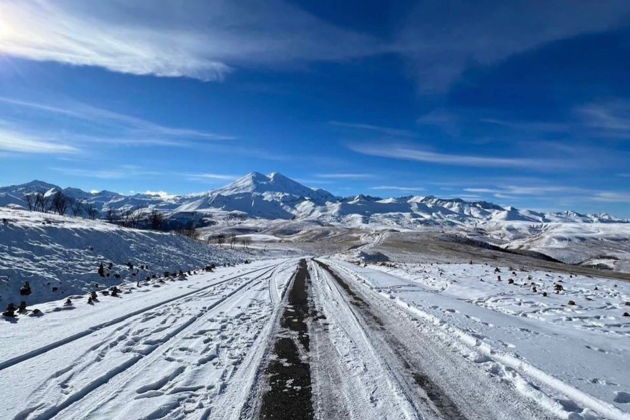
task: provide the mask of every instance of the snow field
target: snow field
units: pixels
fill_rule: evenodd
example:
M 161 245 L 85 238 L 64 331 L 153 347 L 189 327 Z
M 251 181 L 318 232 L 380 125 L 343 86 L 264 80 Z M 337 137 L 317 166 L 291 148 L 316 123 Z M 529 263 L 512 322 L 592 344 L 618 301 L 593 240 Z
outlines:
M 500 272 L 495 272 L 496 267 L 484 264 L 396 264 L 396 268 L 376 265 L 372 268 L 406 279 L 447 296 L 469 301 L 478 305 L 513 316 L 532 319 L 582 330 L 588 330 L 603 334 L 630 338 L 630 318 L 622 316 L 626 312 L 630 312 L 630 282 L 563 273 L 557 273 L 506 267 L 499 267 Z M 556 293 L 556 285 L 562 286 L 562 290 Z M 575 305 L 569 304 L 571 300 Z

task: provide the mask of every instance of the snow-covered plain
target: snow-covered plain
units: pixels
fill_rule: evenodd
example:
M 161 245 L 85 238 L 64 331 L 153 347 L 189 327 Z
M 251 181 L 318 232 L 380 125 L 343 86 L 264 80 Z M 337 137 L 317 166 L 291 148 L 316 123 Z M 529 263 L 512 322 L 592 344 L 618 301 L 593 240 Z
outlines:
M 630 324 L 624 315 L 630 295 L 628 282 L 507 267 L 482 264 L 410 264 L 383 262 L 359 266 L 341 257 L 308 259 L 308 292 L 310 309 L 307 321 L 310 346 L 299 348 L 300 360 L 309 362 L 313 412 L 317 418 L 386 419 L 476 418 L 519 419 L 630 419 Z M 43 315 L 21 314 L 0 324 L 0 381 L 10 384 L 0 401 L 0 418 L 32 419 L 255 418 L 268 380 L 265 367 L 275 358 L 271 351 L 274 335 L 292 336 L 281 328 L 280 314 L 294 311 L 286 299 L 299 262 L 296 258 L 261 260 L 182 277 L 154 279 L 147 283 L 123 282 L 119 298 L 99 294 L 97 303 L 87 304 L 88 294 L 74 296 L 70 307 L 62 299 L 37 305 Z M 291 362 L 281 360 L 290 373 Z M 288 378 L 285 388 L 295 387 Z

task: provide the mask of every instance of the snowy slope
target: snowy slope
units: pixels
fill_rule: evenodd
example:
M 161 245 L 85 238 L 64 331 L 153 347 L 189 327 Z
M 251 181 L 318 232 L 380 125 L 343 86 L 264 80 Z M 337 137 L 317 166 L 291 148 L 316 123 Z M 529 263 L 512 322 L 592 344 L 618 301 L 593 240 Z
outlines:
M 475 228 L 464 230 L 469 237 L 483 240 L 509 249 L 535 251 L 552 257 L 558 260 L 571 264 L 577 264 L 619 271 L 630 272 L 630 223 L 559 223 L 503 222 L 495 221 L 478 224 Z
M 215 263 L 239 260 L 236 254 L 200 243 L 179 235 L 123 228 L 99 221 L 5 208 L 0 208 L 0 219 L 6 219 L 6 223 L 0 224 L 0 305 L 4 308 L 9 301 L 17 304 L 24 299 L 30 304 L 60 298 L 68 295 L 92 290 L 93 282 L 103 286 L 117 284 L 126 279 L 132 280 L 143 279 L 150 275 L 167 271 L 189 270 Z M 97 270 L 101 262 L 107 265 L 112 262 L 113 266 L 108 278 L 99 276 Z M 24 281 L 30 281 L 33 293 L 25 298 L 19 295 L 19 290 Z M 132 271 L 126 266 L 129 261 L 135 266 Z M 149 269 L 138 270 L 139 265 L 148 265 Z

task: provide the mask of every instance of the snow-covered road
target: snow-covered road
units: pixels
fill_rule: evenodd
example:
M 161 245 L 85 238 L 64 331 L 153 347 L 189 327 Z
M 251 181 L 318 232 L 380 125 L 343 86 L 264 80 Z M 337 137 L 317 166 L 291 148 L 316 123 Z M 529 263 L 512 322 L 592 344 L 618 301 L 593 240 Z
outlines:
M 527 322 L 506 312 L 432 291 L 409 278 L 339 260 L 318 258 L 265 260 L 164 281 L 154 281 L 149 285 L 124 284 L 122 297 L 101 296 L 94 306 L 77 297 L 69 308 L 60 301 L 39 305 L 43 317 L 19 316 L 15 322 L 0 323 L 0 383 L 6 384 L 0 403 L 0 419 L 146 419 L 150 418 L 189 419 L 285 418 L 291 412 L 291 418 L 414 419 L 526 419 L 567 418 L 572 419 L 629 418 L 623 398 L 615 405 L 565 373 L 601 359 L 604 373 L 618 359 L 580 348 L 567 352 L 565 347 L 570 339 L 588 343 L 593 337 Z M 617 327 L 612 343 L 627 346 L 627 338 Z M 525 327 L 532 331 L 529 347 L 517 339 Z M 514 345 L 509 351 L 493 346 L 510 338 Z M 624 364 L 615 380 L 623 388 Z
M 173 283 L 143 294 L 136 289 L 116 302 L 115 298 L 103 299 L 93 307 L 77 303 L 74 310 L 55 312 L 53 308 L 40 319 L 27 318 L 19 320 L 18 325 L 3 325 L 3 337 L 11 328 L 22 333 L 8 339 L 12 342 L 24 341 L 24 345 L 4 346 L 1 376 L 2 382 L 11 384 L 0 404 L 0 418 L 158 418 L 167 415 L 171 418 L 228 418 L 237 417 L 260 362 L 274 313 L 280 305 L 282 293 L 295 268 L 295 261 L 275 261 L 219 270 L 216 274 L 204 274 L 191 279 L 193 291 Z
M 447 344 L 433 334 L 432 328 L 401 310 L 396 304 L 361 285 L 333 262 L 323 263 L 319 262 L 312 265 L 317 277 L 313 282 L 313 292 L 316 305 L 324 316 L 314 329 L 315 358 L 318 362 L 314 364 L 316 391 L 323 396 L 337 393 L 337 398 L 317 398 L 319 411 L 324 419 L 337 417 L 336 412 L 357 419 L 480 418 L 547 418 L 551 415 L 533 401 L 517 393 L 503 382 L 489 378 L 487 374 L 452 351 Z M 339 380 L 333 381 L 327 379 L 334 376 Z
M 541 274 L 532 272 L 510 273 L 517 280 L 512 284 L 501 282 L 503 300 L 509 296 L 520 305 L 520 312 L 488 305 L 477 295 L 487 292 L 477 276 L 469 274 L 471 270 L 490 270 L 490 267 L 468 265 L 427 265 L 424 269 L 443 273 L 427 277 L 433 281 L 446 281 L 445 271 L 451 269 L 454 284 L 443 290 L 428 289 L 421 280 L 426 274 L 418 273 L 414 277 L 399 269 L 393 270 L 376 266 L 364 267 L 334 259 L 324 261 L 366 305 L 351 305 L 357 318 L 373 328 L 363 329 L 384 343 L 378 353 L 386 356 L 388 347 L 396 354 L 391 360 L 403 359 L 413 368 L 417 368 L 456 406 L 466 418 L 538 418 L 546 416 L 575 419 L 593 419 L 597 418 L 630 419 L 630 363 L 630 341 L 625 329 L 629 323 L 621 317 L 597 315 L 600 320 L 611 320 L 597 330 L 572 324 L 572 318 L 592 318 L 591 312 L 618 312 L 627 298 L 627 284 L 615 280 L 583 278 L 555 273 L 544 274 L 556 281 L 547 280 L 548 286 L 558 282 L 565 285 L 562 294 L 544 297 L 519 284 Z M 536 299 L 543 299 L 538 305 L 566 314 L 566 325 L 558 325 L 555 318 L 529 316 L 528 304 L 536 306 Z M 607 293 L 599 301 L 589 297 L 593 286 L 597 292 Z M 564 292 L 579 303 L 571 305 L 559 305 L 558 301 L 568 299 Z M 432 401 L 429 389 L 422 385 Z M 588 291 L 578 296 L 581 289 Z

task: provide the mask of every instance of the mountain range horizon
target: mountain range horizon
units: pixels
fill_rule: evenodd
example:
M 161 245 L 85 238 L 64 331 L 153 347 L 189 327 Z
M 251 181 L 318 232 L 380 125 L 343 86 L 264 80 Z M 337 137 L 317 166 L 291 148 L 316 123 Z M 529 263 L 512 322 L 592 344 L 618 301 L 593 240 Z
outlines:
M 267 175 L 255 170 L 222 187 L 196 193 L 179 195 L 148 191 L 143 193 L 127 194 L 106 190 L 88 192 L 74 187 L 62 187 L 45 181 L 35 180 L 22 184 L 0 187 L 0 205 L 27 208 L 25 196 L 32 193 L 50 193 L 60 191 L 71 199 L 93 205 L 102 214 L 108 209 L 156 209 L 172 215 L 199 211 L 204 212 L 242 212 L 245 217 L 268 219 L 332 219 L 324 216 L 334 214 L 346 218 L 351 215 L 358 215 L 364 218 L 378 215 L 411 213 L 430 216 L 415 222 L 466 222 L 464 219 L 526 221 L 538 223 L 568 222 L 589 223 L 626 223 L 630 220 L 612 216 L 607 213 L 581 213 L 567 210 L 547 212 L 520 210 L 511 206 L 502 206 L 485 200 L 470 201 L 459 198 L 439 198 L 433 195 L 404 195 L 393 197 L 383 197 L 360 194 L 348 196 L 338 196 L 320 188 L 311 188 L 278 172 L 272 172 Z M 326 207 L 327 211 L 323 212 L 315 207 Z

